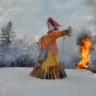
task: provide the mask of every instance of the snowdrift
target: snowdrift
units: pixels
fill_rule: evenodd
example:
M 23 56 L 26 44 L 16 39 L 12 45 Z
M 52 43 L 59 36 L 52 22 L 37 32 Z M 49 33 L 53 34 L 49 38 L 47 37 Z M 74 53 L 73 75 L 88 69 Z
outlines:
M 34 78 L 30 76 L 29 75 L 29 74 L 32 69 L 33 68 L 27 68 L 13 67 L 15 68 L 8 67 L 10 68 L 6 67 L 4 68 L 0 68 L 0 96 L 96 96 L 96 75 L 92 75 L 92 73 L 89 73 L 91 72 L 87 70 L 79 71 L 76 69 L 65 69 L 66 72 L 68 77 L 67 77 L 63 79 L 47 80 L 46 79 L 42 80 L 38 78 Z

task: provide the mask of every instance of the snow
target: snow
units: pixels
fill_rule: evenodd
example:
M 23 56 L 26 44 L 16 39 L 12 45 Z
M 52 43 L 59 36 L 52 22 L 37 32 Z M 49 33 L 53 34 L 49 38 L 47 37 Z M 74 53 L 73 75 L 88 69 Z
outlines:
M 32 69 L 33 68 L 27 68 L 13 67 L 15 68 L 10 67 L 6 67 L 4 68 L 0 68 L 0 96 L 96 96 L 96 75 L 93 75 L 87 70 L 78 71 L 77 69 L 65 69 L 66 73 L 67 73 L 68 77 L 63 79 L 47 80 L 45 79 L 43 80 L 38 78 L 34 78 L 30 76 L 29 75 L 29 74 Z

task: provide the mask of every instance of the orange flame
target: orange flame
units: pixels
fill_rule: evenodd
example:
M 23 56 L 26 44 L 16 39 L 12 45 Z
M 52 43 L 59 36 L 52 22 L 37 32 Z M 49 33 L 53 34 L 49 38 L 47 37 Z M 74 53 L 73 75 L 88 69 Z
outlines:
M 76 67 L 78 70 L 82 70 L 88 68 L 89 64 L 87 65 L 88 62 L 90 62 L 90 48 L 92 44 L 92 42 L 87 38 L 82 38 L 82 42 L 81 40 L 82 44 L 80 46 L 81 55 L 82 59 L 79 63 L 79 64 L 76 65 Z

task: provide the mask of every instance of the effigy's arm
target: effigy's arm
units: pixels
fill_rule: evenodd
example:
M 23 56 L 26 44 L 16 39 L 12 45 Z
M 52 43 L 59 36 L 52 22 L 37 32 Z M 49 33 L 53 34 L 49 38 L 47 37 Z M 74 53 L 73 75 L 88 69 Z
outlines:
M 58 38 L 63 36 L 67 34 L 66 33 L 61 31 L 55 32 L 53 31 L 50 35 L 50 37 L 54 39 L 55 40 Z
M 57 32 L 53 31 L 52 32 L 50 35 L 52 39 L 53 38 L 55 41 L 58 37 L 59 38 L 66 35 L 70 37 L 72 34 L 71 35 L 72 31 L 71 33 L 72 30 L 70 26 L 68 29 L 60 31 L 55 31 Z

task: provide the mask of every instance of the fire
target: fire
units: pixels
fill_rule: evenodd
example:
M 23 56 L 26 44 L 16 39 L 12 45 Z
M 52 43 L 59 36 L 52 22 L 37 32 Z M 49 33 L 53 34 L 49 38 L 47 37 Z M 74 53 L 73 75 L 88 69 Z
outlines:
M 82 59 L 79 63 L 79 64 L 76 65 L 76 67 L 78 70 L 82 70 L 88 68 L 89 64 L 86 64 L 90 62 L 90 48 L 92 44 L 91 40 L 90 40 L 87 38 L 82 38 L 80 46 L 81 55 Z

